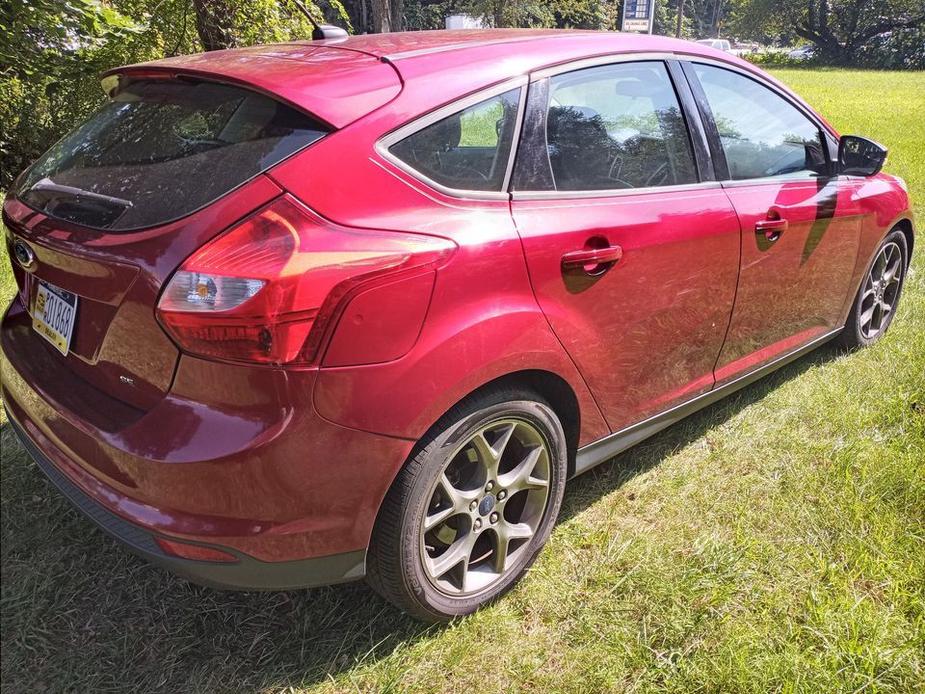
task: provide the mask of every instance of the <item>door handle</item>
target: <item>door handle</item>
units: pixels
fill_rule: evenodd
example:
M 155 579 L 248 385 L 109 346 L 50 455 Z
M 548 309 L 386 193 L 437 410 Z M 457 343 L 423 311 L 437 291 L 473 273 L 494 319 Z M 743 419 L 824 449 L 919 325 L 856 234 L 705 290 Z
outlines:
M 756 222 L 755 227 L 756 233 L 761 234 L 770 242 L 776 242 L 787 229 L 790 223 L 785 219 L 777 218 L 775 219 L 767 219 Z
M 619 244 L 600 248 L 589 248 L 568 252 L 563 255 L 561 261 L 563 270 L 569 270 L 582 269 L 586 274 L 594 276 L 602 274 L 608 270 L 622 258 L 623 252 Z

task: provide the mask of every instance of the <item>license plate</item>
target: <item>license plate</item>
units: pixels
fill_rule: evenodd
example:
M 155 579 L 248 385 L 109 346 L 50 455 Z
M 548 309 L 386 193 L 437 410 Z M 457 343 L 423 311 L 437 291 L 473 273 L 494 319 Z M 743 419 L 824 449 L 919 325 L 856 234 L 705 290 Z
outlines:
M 39 279 L 35 296 L 34 309 L 32 313 L 33 327 L 39 334 L 54 345 L 62 354 L 67 355 L 72 335 L 76 314 L 78 296 L 40 280 Z

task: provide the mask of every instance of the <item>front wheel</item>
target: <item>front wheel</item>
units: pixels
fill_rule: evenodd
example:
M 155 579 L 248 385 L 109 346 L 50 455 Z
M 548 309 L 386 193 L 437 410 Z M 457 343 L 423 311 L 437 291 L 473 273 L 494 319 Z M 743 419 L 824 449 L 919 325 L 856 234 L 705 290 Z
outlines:
M 531 565 L 549 535 L 560 508 L 567 470 L 566 443 L 561 423 L 549 405 L 530 392 L 496 389 L 464 402 L 443 418 L 421 442 L 391 487 L 379 515 L 367 559 L 367 578 L 376 591 L 415 617 L 435 623 L 468 614 L 508 591 Z
M 839 341 L 846 349 L 867 346 L 879 340 L 885 333 L 895 316 L 902 289 L 908 262 L 908 249 L 905 236 L 899 229 L 894 229 L 882 242 L 878 248 L 873 261 L 859 289 Z

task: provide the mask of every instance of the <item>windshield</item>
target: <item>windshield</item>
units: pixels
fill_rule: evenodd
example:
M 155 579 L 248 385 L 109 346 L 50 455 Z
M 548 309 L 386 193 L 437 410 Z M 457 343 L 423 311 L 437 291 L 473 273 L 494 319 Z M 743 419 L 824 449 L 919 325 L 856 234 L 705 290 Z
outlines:
M 310 116 L 266 96 L 235 87 L 210 82 L 172 79 L 140 81 L 127 86 L 88 120 L 45 153 L 23 177 L 14 195 L 25 203 L 53 217 L 96 228 L 123 231 L 166 223 L 199 209 L 326 134 L 327 128 Z

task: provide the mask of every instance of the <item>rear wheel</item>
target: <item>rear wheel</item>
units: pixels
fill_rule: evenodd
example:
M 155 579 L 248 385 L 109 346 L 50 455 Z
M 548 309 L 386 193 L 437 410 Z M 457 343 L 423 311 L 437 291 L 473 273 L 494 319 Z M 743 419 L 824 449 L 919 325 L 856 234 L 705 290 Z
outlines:
M 899 230 L 895 228 L 882 242 L 856 296 L 844 330 L 838 340 L 844 347 L 851 348 L 866 346 L 876 342 L 887 330 L 895 315 L 903 284 L 908 261 L 908 252 L 905 235 Z
M 567 468 L 566 445 L 562 425 L 549 405 L 531 392 L 497 389 L 466 401 L 445 416 L 422 441 L 396 479 L 382 506 L 367 558 L 368 582 L 382 595 L 416 617 L 435 622 L 470 613 L 509 590 L 532 563 L 548 537 L 560 508 Z

